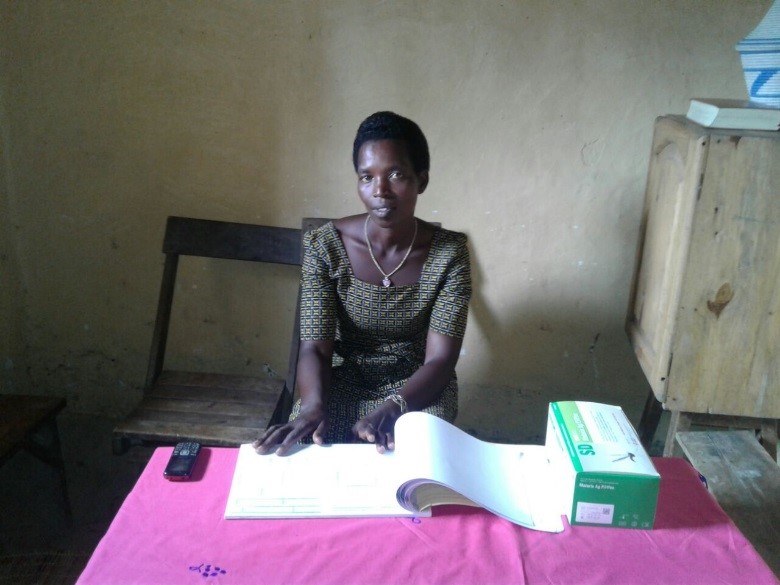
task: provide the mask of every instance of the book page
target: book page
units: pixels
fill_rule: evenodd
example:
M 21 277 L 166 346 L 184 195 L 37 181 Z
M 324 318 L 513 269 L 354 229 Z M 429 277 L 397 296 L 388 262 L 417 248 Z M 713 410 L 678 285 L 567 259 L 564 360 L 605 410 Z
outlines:
M 395 431 L 396 455 L 405 465 L 397 470 L 407 475 L 398 482 L 404 484 L 399 491 L 399 499 L 408 505 L 414 503 L 414 489 L 423 484 L 436 483 L 456 492 L 467 499 L 517 524 L 544 531 L 559 532 L 563 530 L 561 500 L 551 469 L 546 450 L 543 446 L 529 445 L 509 445 L 485 442 L 477 439 L 443 420 L 425 413 L 415 412 L 405 414 L 397 421 Z
M 559 483 L 553 480 L 546 449 L 542 446 L 497 444 L 478 440 L 449 423 L 430 414 L 415 411 L 399 418 L 395 428 L 396 450 L 380 455 L 373 444 L 298 445 L 288 456 L 258 455 L 249 444 L 241 445 L 224 518 L 276 518 L 376 516 L 430 516 L 430 506 L 443 503 L 475 504 L 515 523 L 534 529 L 555 532 L 563 531 Z
M 299 445 L 291 453 L 281 457 L 274 454 L 258 455 L 250 444 L 241 445 L 225 512 L 225 519 L 250 518 L 340 517 L 369 516 L 429 516 L 431 512 L 415 513 L 403 508 L 398 502 L 394 452 L 379 454 L 373 444 Z

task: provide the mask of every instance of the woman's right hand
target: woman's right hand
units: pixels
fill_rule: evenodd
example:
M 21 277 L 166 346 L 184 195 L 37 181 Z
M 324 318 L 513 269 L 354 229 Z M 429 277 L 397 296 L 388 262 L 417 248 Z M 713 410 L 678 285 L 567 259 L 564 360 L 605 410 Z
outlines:
M 321 404 L 302 406 L 298 416 L 293 420 L 281 425 L 272 425 L 252 444 L 258 454 L 266 454 L 276 449 L 276 455 L 284 455 L 299 441 L 311 433 L 314 444 L 324 444 L 327 427 L 327 417 L 325 409 Z

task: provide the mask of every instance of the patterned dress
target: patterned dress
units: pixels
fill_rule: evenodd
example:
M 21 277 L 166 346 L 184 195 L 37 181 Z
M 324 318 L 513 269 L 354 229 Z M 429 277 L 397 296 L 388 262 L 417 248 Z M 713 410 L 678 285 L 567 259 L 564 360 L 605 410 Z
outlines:
M 328 426 L 327 443 L 351 442 L 353 424 L 403 387 L 408 379 L 424 362 L 428 329 L 448 336 L 462 338 L 465 332 L 471 288 L 469 255 L 466 235 L 436 227 L 428 256 L 424 263 L 419 281 L 412 285 L 387 287 L 366 283 L 355 277 L 345 248 L 333 223 L 328 223 L 305 235 L 302 273 L 301 340 L 334 340 L 334 354 L 331 384 L 327 394 Z M 458 397 L 455 373 L 437 401 L 426 407 L 425 411 L 450 421 L 457 415 Z M 298 400 L 293 409 L 291 420 L 298 415 L 301 406 Z

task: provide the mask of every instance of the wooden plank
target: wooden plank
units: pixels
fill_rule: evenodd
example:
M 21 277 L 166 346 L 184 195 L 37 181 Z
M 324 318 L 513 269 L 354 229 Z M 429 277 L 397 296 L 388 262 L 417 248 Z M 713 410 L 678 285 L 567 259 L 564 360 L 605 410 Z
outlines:
M 150 388 L 164 367 L 164 358 L 169 330 L 170 320 L 179 256 L 175 254 L 167 254 L 165 261 L 158 299 L 158 305 L 145 383 L 145 389 Z
M 727 415 L 716 415 L 701 413 L 691 413 L 691 422 L 694 424 L 701 424 L 707 426 L 726 428 L 751 429 L 760 429 L 765 419 Z
M 128 417 L 128 424 L 132 425 L 135 421 L 146 421 L 150 423 L 160 423 L 162 427 L 168 424 L 180 422 L 184 424 L 195 425 L 222 426 L 240 428 L 265 429 L 272 413 L 270 408 L 255 410 L 251 414 L 239 415 L 220 414 L 209 410 L 201 412 L 182 410 L 161 410 L 149 409 L 141 406 Z
M 710 490 L 723 508 L 776 573 L 780 574 L 780 557 L 777 553 L 780 548 L 780 469 L 759 444 L 751 431 L 694 431 L 677 433 L 677 440 L 689 461 L 706 478 Z
M 260 403 L 274 403 L 278 398 L 279 392 L 265 392 L 252 390 L 211 389 L 204 387 L 191 388 L 175 386 L 154 388 L 149 397 L 166 398 L 176 398 L 185 400 L 231 402 L 251 406 Z
M 115 429 L 114 434 L 120 437 L 125 436 L 153 442 L 172 444 L 185 439 L 196 440 L 207 446 L 235 446 L 252 442 L 264 429 L 251 429 L 243 427 L 229 427 L 202 423 L 198 424 L 175 422 L 168 423 L 162 428 L 159 423 L 148 421 L 136 421 L 131 424 L 127 421 Z
M 149 411 L 164 411 L 184 413 L 207 413 L 216 415 L 235 416 L 246 416 L 247 412 L 267 412 L 274 407 L 275 402 L 269 398 L 261 403 L 227 402 L 212 400 L 208 401 L 188 399 L 168 398 L 146 396 L 139 408 Z
M 197 387 L 210 388 L 219 388 L 229 390 L 233 390 L 267 392 L 285 381 L 274 378 L 263 378 L 226 374 L 221 374 L 197 372 L 190 372 L 166 370 L 159 377 L 157 385 L 161 387 L 172 387 L 177 386 L 193 388 Z
M 661 403 L 656 399 L 652 389 L 648 394 L 641 418 L 639 423 L 638 430 L 640 441 L 646 450 L 650 450 L 658 426 L 663 412 Z
M 774 420 L 764 419 L 762 423 L 760 431 L 762 444 L 769 454 L 771 459 L 778 462 L 778 427 L 780 423 L 778 420 Z
M 275 404 L 280 394 L 283 383 L 281 383 L 273 390 L 233 389 L 219 388 L 171 386 L 156 387 L 146 396 L 151 397 L 170 399 L 174 398 L 207 402 L 229 402 L 243 404 L 249 407 L 258 404 Z
M 284 384 L 281 380 L 204 373 L 182 372 L 164 372 L 160 379 L 168 381 L 169 385 L 157 386 L 150 391 L 136 410 L 116 427 L 114 433 L 116 437 L 126 437 L 148 441 L 174 443 L 183 438 L 197 440 L 207 445 L 222 446 L 233 446 L 252 441 L 268 426 Z
M 773 460 L 777 461 L 777 431 L 778 421 L 775 419 L 760 419 L 756 418 L 726 415 L 716 415 L 700 413 L 687 413 L 690 419 L 690 425 L 700 425 L 708 427 L 735 429 L 750 429 L 760 432 L 761 438 L 761 444 Z M 683 431 L 689 429 L 677 429 Z
M 664 457 L 675 456 L 682 456 L 681 447 L 676 439 L 677 433 L 689 431 L 692 419 L 690 413 L 676 411 L 672 411 L 670 416 L 669 425 L 665 442 L 663 454 Z
M 695 132 L 666 118 L 658 118 L 656 125 L 647 180 L 643 217 L 640 229 L 640 241 L 627 321 L 627 330 L 640 364 L 657 399 L 666 402 L 667 382 L 680 296 L 680 283 L 685 272 L 691 235 L 690 227 L 707 149 L 707 139 L 703 132 Z
M 268 262 L 293 265 L 300 265 L 300 229 L 227 222 L 170 216 L 168 219 L 162 252 L 175 254 L 252 261 Z
M 155 386 L 145 397 L 137 409 L 115 428 L 115 436 L 162 442 L 173 442 L 186 437 L 210 445 L 236 445 L 253 440 L 267 427 L 285 382 L 281 380 L 196 372 L 165 371 L 158 380 L 165 384 Z

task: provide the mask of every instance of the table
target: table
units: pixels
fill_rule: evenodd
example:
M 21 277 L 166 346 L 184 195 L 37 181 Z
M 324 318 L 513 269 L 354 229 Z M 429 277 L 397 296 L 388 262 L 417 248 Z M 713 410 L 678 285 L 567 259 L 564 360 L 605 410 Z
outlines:
M 650 531 L 628 529 L 568 526 L 559 535 L 524 529 L 481 509 L 443 505 L 429 518 L 296 519 L 292 520 L 223 520 L 223 516 L 238 449 L 204 448 L 191 482 L 171 483 L 161 477 L 172 448 L 157 449 L 86 566 L 77 585 L 210 583 L 227 584 L 412 584 L 445 583 L 449 585 L 569 583 L 694 584 L 701 583 L 776 584 L 780 582 L 703 486 L 696 471 L 683 458 L 654 459 L 662 478 L 655 529 Z

